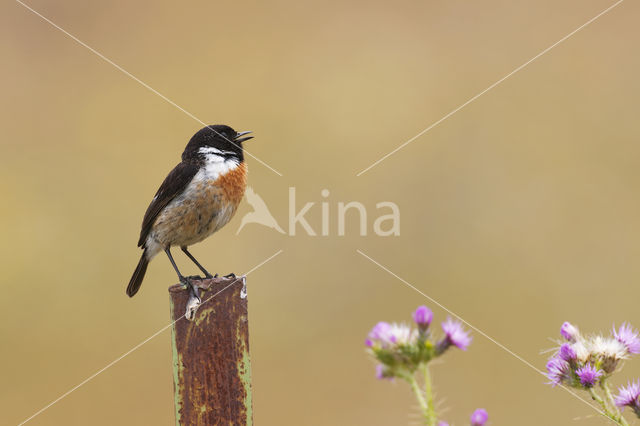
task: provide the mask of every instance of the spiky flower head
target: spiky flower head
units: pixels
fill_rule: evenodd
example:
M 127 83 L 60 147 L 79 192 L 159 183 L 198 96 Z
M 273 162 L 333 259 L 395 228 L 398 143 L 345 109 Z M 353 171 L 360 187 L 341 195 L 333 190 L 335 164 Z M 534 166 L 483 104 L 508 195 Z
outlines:
M 620 327 L 618 331 L 615 330 L 615 324 L 612 332 L 616 340 L 623 344 L 626 348 L 629 354 L 636 354 L 640 353 L 640 339 L 638 331 L 632 328 L 632 326 L 628 323 L 623 323 Z
M 607 337 L 600 335 L 583 335 L 578 332 L 578 328 L 566 321 L 561 328 L 561 334 L 567 341 L 562 343 L 547 364 L 547 376 L 551 385 L 555 386 L 563 383 L 569 386 L 579 388 L 588 388 L 596 385 L 604 378 L 614 373 L 619 367 L 622 361 L 629 357 L 631 351 L 639 350 L 640 338 L 637 331 L 633 329 L 626 323 L 621 326 L 619 330 L 613 330 L 613 336 Z
M 391 339 L 394 344 L 399 345 L 405 345 L 412 344 L 416 341 L 417 337 L 417 332 L 407 325 L 405 324 L 401 324 L 391 323 Z
M 561 331 L 560 329 L 561 334 L 567 341 L 574 342 L 577 340 L 580 335 L 578 328 L 568 322 L 564 322 L 561 327 Z
M 563 360 L 567 362 L 572 362 L 576 360 L 577 358 L 577 354 L 575 349 L 569 343 L 566 343 L 562 344 L 558 353 L 558 356 Z
M 433 318 L 433 313 L 428 307 L 424 306 L 419 306 L 413 314 L 414 321 L 419 328 L 424 331 L 428 328 Z
M 485 424 L 488 420 L 488 414 L 486 410 L 481 408 L 480 409 L 476 409 L 472 414 L 470 419 L 471 425 L 472 426 L 484 426 Z
M 417 337 L 416 332 L 406 325 L 402 324 L 390 324 L 386 322 L 379 322 L 370 332 L 365 342 L 367 347 L 374 348 L 388 349 L 398 345 L 411 344 Z
M 577 360 L 582 363 L 586 363 L 590 359 L 591 355 L 591 351 L 587 341 L 581 339 L 568 345 L 575 351 Z
M 376 369 L 376 377 L 381 378 L 387 378 L 402 377 L 408 373 L 412 374 L 423 359 L 427 358 L 430 353 L 426 353 L 426 348 L 424 340 L 420 345 L 418 338 L 419 334 L 417 330 L 406 324 L 379 322 L 370 331 L 365 342 L 369 352 L 376 360 L 380 364 Z M 424 346 L 425 350 L 421 350 Z
M 601 336 L 596 336 L 591 339 L 591 350 L 592 354 L 600 354 L 605 357 L 619 359 L 623 359 L 627 358 L 627 349 L 625 345 L 619 341 L 615 339 Z
M 603 374 L 604 374 L 602 370 L 595 368 L 592 364 L 588 363 L 583 366 L 583 367 L 576 370 L 576 374 L 578 377 L 582 385 L 587 388 L 592 387 L 599 381 Z
M 608 338 L 601 336 L 596 336 L 587 341 L 587 346 L 590 350 L 590 359 L 595 360 L 601 364 L 601 368 L 608 374 L 613 373 L 621 360 L 628 358 L 628 354 L 626 346 L 622 343 L 612 338 Z
M 548 362 L 546 366 L 547 370 L 547 376 L 550 381 L 549 383 L 554 387 L 560 384 L 564 381 L 568 379 L 570 375 L 570 368 L 569 364 L 558 356 L 553 356 Z
M 464 350 L 472 342 L 469 333 L 465 331 L 460 323 L 449 318 L 442 325 L 444 332 L 444 337 L 437 343 L 428 327 L 433 319 L 433 313 L 425 306 L 420 306 L 413 313 L 414 324 L 378 322 L 369 332 L 365 341 L 366 350 L 375 360 L 378 365 L 376 369 L 376 377 L 381 378 L 399 378 L 406 379 L 414 374 L 433 359 L 441 355 L 452 345 Z
M 640 381 L 635 381 L 633 382 L 628 382 L 628 385 L 625 387 L 620 387 L 618 393 L 615 398 L 615 404 L 619 407 L 623 407 L 627 406 L 631 407 L 635 410 L 640 409 Z
M 366 341 L 365 342 L 368 347 L 372 347 L 376 345 L 383 347 L 388 346 L 392 344 L 391 339 L 391 324 L 384 322 L 378 322 L 372 329 L 369 333 Z
M 446 321 L 441 325 L 445 335 L 444 339 L 438 345 L 442 351 L 442 352 L 452 345 L 457 347 L 462 350 L 466 350 L 471 343 L 472 339 L 467 331 L 465 331 L 461 323 L 452 319 L 449 316 Z

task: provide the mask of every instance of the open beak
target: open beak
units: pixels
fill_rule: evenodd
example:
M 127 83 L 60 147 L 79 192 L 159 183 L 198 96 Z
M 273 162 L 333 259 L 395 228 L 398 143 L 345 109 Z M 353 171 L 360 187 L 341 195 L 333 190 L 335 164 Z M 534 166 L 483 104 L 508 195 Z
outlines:
M 244 132 L 239 132 L 237 133 L 235 138 L 234 139 L 235 142 L 240 143 L 241 143 L 253 138 L 253 136 L 249 136 L 243 137 L 242 136 L 252 133 L 251 131 L 242 131 Z

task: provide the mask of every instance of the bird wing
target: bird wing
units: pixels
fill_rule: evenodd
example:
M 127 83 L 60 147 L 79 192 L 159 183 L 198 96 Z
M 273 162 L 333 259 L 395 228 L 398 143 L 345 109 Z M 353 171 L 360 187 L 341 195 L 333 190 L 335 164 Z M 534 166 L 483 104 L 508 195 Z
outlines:
M 146 240 L 157 217 L 164 208 L 177 196 L 182 193 L 188 184 L 193 178 L 199 170 L 198 165 L 181 162 L 169 173 L 161 185 L 149 206 L 144 216 L 140 237 L 138 243 L 138 247 L 142 247 Z

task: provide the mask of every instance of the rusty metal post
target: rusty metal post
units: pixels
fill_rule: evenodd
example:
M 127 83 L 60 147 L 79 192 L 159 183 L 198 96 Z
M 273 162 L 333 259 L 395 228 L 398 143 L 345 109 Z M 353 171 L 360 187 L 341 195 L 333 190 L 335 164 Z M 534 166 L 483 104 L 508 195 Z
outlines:
M 201 303 L 192 322 L 183 317 L 189 297 L 189 291 L 180 284 L 170 286 L 171 314 L 174 321 L 172 329 L 172 341 L 174 372 L 174 389 L 176 420 L 176 426 L 252 425 L 252 404 L 247 301 L 244 276 L 235 279 L 225 278 L 208 279 L 194 282 L 200 289 Z

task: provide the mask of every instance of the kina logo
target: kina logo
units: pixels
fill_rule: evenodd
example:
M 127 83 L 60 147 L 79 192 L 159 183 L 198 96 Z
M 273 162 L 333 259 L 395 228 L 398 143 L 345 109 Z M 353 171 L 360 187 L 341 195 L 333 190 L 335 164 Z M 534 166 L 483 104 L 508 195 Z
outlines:
M 309 236 L 328 236 L 337 231 L 337 236 L 346 236 L 346 229 L 347 215 L 352 219 L 359 219 L 358 228 L 359 236 L 367 236 L 369 231 L 369 219 L 372 215 L 365 204 L 357 201 L 343 202 L 338 202 L 333 206 L 329 199 L 330 191 L 322 188 L 320 194 L 323 199 L 318 203 L 313 201 L 306 203 L 298 209 L 296 201 L 296 187 L 289 187 L 288 210 L 288 231 L 285 231 L 271 213 L 264 200 L 254 191 L 252 187 L 248 187 L 245 194 L 248 203 L 253 210 L 243 216 L 236 235 L 249 224 L 258 224 L 275 230 L 279 233 L 295 237 L 299 227 Z M 378 236 L 400 236 L 400 211 L 397 204 L 389 201 L 375 203 L 375 211 L 376 217 L 373 223 L 372 232 Z M 320 215 L 321 223 L 314 228 L 306 216 L 313 209 L 316 204 L 320 204 Z M 315 229 L 321 229 L 318 234 Z M 336 216 L 331 212 L 335 212 Z

